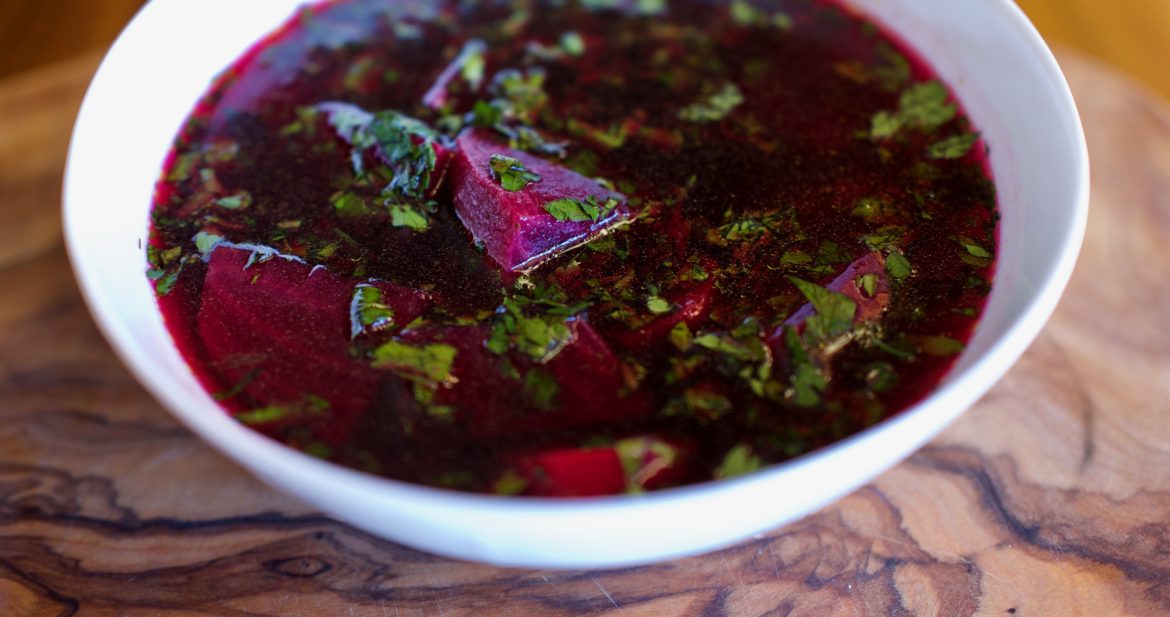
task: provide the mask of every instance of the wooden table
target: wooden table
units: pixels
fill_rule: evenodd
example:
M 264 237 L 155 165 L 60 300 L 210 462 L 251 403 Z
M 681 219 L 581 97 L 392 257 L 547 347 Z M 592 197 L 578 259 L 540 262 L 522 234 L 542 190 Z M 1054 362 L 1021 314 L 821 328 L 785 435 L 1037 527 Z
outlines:
M 1047 617 L 1170 614 L 1170 293 L 1165 289 L 1170 267 L 1170 114 L 1127 80 L 1078 55 L 1063 56 L 1088 129 L 1095 179 L 1089 235 L 1073 281 L 1053 320 L 1008 377 L 946 433 L 877 481 L 813 516 L 749 542 L 702 557 L 619 571 L 526 571 L 447 561 L 394 545 L 323 517 L 263 486 L 184 431 L 131 379 L 99 336 L 79 298 L 58 234 L 58 189 L 65 142 L 94 57 L 0 83 L 0 347 L 0 617 L 55 615 L 367 615 L 378 617 L 409 615 L 815 616 L 902 615 Z

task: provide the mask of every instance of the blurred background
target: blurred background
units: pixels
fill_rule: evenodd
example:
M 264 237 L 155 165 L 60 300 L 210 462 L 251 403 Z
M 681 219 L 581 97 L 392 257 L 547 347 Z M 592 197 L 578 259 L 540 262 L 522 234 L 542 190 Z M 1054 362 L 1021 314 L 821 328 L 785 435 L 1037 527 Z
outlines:
M 1018 0 L 1019 4 L 1054 46 L 1081 51 L 1107 61 L 1134 76 L 1166 97 L 1170 97 L 1170 71 L 1165 68 L 1170 52 L 1170 0 Z M 121 28 L 142 4 L 143 0 L 0 0 L 0 80 L 18 73 L 102 49 L 110 44 Z

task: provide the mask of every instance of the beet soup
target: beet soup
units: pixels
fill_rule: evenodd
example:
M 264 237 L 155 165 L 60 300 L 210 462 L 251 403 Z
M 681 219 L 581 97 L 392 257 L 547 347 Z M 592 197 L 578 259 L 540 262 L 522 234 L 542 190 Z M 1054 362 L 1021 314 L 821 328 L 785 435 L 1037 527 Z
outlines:
M 913 52 L 836 3 L 818 0 L 712 2 L 699 0 L 436 1 L 338 0 L 308 7 L 226 70 L 189 115 L 156 189 L 147 259 L 166 324 L 194 373 L 233 418 L 293 448 L 374 474 L 458 490 L 546 496 L 582 496 L 644 491 L 738 475 L 815 450 L 899 412 L 933 390 L 964 348 L 990 291 L 998 215 L 984 144 L 948 90 Z

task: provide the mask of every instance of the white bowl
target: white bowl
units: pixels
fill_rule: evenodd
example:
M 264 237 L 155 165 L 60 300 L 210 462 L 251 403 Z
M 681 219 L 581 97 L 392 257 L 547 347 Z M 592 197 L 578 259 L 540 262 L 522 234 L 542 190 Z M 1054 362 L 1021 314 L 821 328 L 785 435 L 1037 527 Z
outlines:
M 143 271 L 152 189 L 178 128 L 213 78 L 252 43 L 287 20 L 302 0 L 154 0 L 139 13 L 106 56 L 87 94 L 74 131 L 64 188 L 64 219 L 69 252 L 87 302 L 103 332 L 135 375 L 176 417 L 206 441 L 273 486 L 300 497 L 334 517 L 394 541 L 439 554 L 506 565 L 541 567 L 599 567 L 627 565 L 704 552 L 792 521 L 852 491 L 913 452 L 974 403 L 1022 354 L 1053 310 L 1074 266 L 1086 223 L 1089 173 L 1084 136 L 1070 92 L 1052 55 L 1020 10 L 1009 0 L 853 0 L 849 3 L 921 52 L 956 93 L 989 144 L 1002 215 L 998 270 L 986 311 L 970 345 L 951 374 L 932 395 L 900 415 L 827 448 L 749 476 L 641 495 L 572 500 L 514 498 L 447 492 L 372 476 L 312 458 L 265 438 L 229 418 L 206 393 L 173 346 Z

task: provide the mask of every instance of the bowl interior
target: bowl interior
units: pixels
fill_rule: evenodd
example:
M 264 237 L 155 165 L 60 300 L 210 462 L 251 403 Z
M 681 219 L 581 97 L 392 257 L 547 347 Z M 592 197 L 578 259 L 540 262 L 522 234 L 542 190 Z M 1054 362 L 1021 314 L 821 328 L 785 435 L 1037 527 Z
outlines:
M 744 478 L 675 489 L 645 496 L 562 501 L 457 494 L 377 478 L 316 460 L 270 441 L 229 419 L 198 383 L 171 343 L 143 269 L 152 189 L 179 126 L 213 78 L 247 48 L 294 13 L 301 0 L 269 0 L 265 2 L 154 0 L 142 10 L 107 56 L 91 86 L 76 125 L 65 183 L 65 225 L 69 251 L 86 299 L 103 332 L 135 375 L 177 418 L 217 448 L 275 486 L 303 498 L 336 517 L 397 541 L 444 555 L 522 566 L 612 566 L 639 563 L 711 549 L 802 516 L 858 487 L 923 444 L 981 396 L 1025 350 L 1053 309 L 1075 262 L 1087 214 L 1088 167 L 1082 131 L 1070 93 L 1050 52 L 1011 0 L 854 0 L 850 3 L 919 50 L 957 94 L 989 144 L 1002 215 L 999 263 L 989 304 L 975 336 L 953 372 L 932 396 L 899 416 L 821 451 Z

